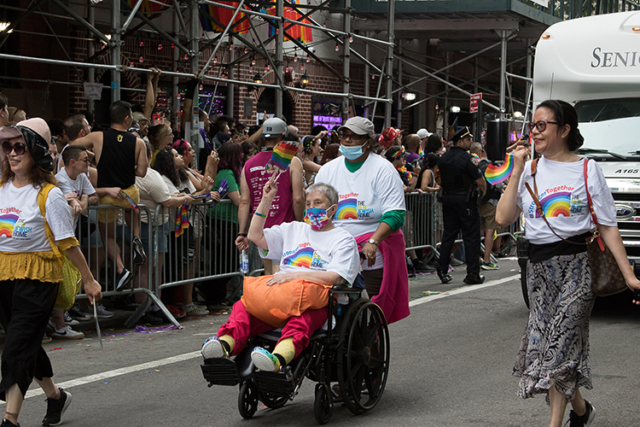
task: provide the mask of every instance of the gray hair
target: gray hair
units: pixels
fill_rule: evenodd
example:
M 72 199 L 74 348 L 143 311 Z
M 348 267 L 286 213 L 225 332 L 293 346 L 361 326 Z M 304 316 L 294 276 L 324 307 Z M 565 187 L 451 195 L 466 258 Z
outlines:
M 309 186 L 306 190 L 306 196 L 315 191 L 318 191 L 322 193 L 326 196 L 330 203 L 330 205 L 337 205 L 339 201 L 338 191 L 332 186 L 328 184 L 324 183 L 316 183 Z

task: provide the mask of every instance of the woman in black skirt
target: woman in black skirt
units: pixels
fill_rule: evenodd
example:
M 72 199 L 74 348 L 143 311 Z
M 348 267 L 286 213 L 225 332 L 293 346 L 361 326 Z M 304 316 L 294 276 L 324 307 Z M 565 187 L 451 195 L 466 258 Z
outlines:
M 0 145 L 4 155 L 0 185 L 0 321 L 5 327 L 6 333 L 1 366 L 0 400 L 6 401 L 5 415 L 0 426 L 15 426 L 26 393 L 34 377 L 47 396 L 47 412 L 43 421 L 43 426 L 60 425 L 64 413 L 71 402 L 71 394 L 56 386 L 53 380 L 53 370 L 47 354 L 41 347 L 42 338 L 56 300 L 59 285 L 62 280 L 62 265 L 59 261 L 59 252 L 63 252 L 81 273 L 85 292 L 92 303 L 101 298 L 101 287 L 91 274 L 74 234 L 70 208 L 60 189 L 54 186 L 53 161 L 47 147 L 52 137 L 46 122 L 39 117 L 21 122 L 16 126 L 0 128 Z
M 531 129 L 535 149 L 540 155 L 532 176 L 532 162 L 525 162 L 530 153 L 528 148 L 518 147 L 513 156 L 513 170 L 509 184 L 497 207 L 496 220 L 504 226 L 516 221 L 522 212 L 524 216 L 526 233 L 530 246 L 527 280 L 531 311 L 513 373 L 521 378 L 518 393 L 519 397 L 528 398 L 538 394 L 546 394 L 551 411 L 550 427 L 561 427 L 567 403 L 571 403 L 570 427 L 590 426 L 595 414 L 594 406 L 582 398 L 579 388 L 592 389 L 589 356 L 589 318 L 594 302 L 586 246 L 567 243 L 561 239 L 579 242 L 592 235 L 593 226 L 585 186 L 584 168 L 586 160 L 575 153 L 584 140 L 579 131 L 577 113 L 571 105 L 563 101 L 549 100 L 540 104 L 535 112 Z M 602 238 L 613 254 L 630 289 L 640 289 L 640 283 L 631 270 L 617 225 L 615 204 L 600 168 L 594 161 L 587 161 L 588 186 Z M 544 219 L 540 214 L 525 184 L 528 184 L 541 203 Z

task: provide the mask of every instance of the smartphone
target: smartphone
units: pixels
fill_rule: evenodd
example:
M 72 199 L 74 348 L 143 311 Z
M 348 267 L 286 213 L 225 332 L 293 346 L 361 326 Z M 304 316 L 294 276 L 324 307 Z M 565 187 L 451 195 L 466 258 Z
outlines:
M 634 289 L 633 294 L 633 299 L 636 301 L 640 301 L 640 290 L 636 289 Z

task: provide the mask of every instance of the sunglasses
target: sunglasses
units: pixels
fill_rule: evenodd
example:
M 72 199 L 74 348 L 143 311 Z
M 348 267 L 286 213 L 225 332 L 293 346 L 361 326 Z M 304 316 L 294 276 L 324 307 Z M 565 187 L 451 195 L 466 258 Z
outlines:
M 540 132 L 544 132 L 546 129 L 548 124 L 558 124 L 558 122 L 557 122 L 541 120 L 537 122 L 529 122 L 528 125 L 531 130 L 535 128 Z
M 14 144 L 12 144 L 8 141 L 3 141 L 2 144 L 2 149 L 4 153 L 8 155 L 13 151 L 14 151 L 16 155 L 22 155 L 25 153 L 26 149 L 26 145 L 22 142 L 18 142 Z

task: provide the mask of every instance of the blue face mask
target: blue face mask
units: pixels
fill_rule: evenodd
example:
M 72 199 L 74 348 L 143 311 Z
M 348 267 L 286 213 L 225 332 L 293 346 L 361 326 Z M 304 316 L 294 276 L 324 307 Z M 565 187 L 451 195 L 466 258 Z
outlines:
M 346 146 L 342 144 L 341 143 L 339 150 L 340 152 L 346 159 L 351 160 L 355 160 L 362 156 L 364 154 L 362 148 L 362 146 Z

